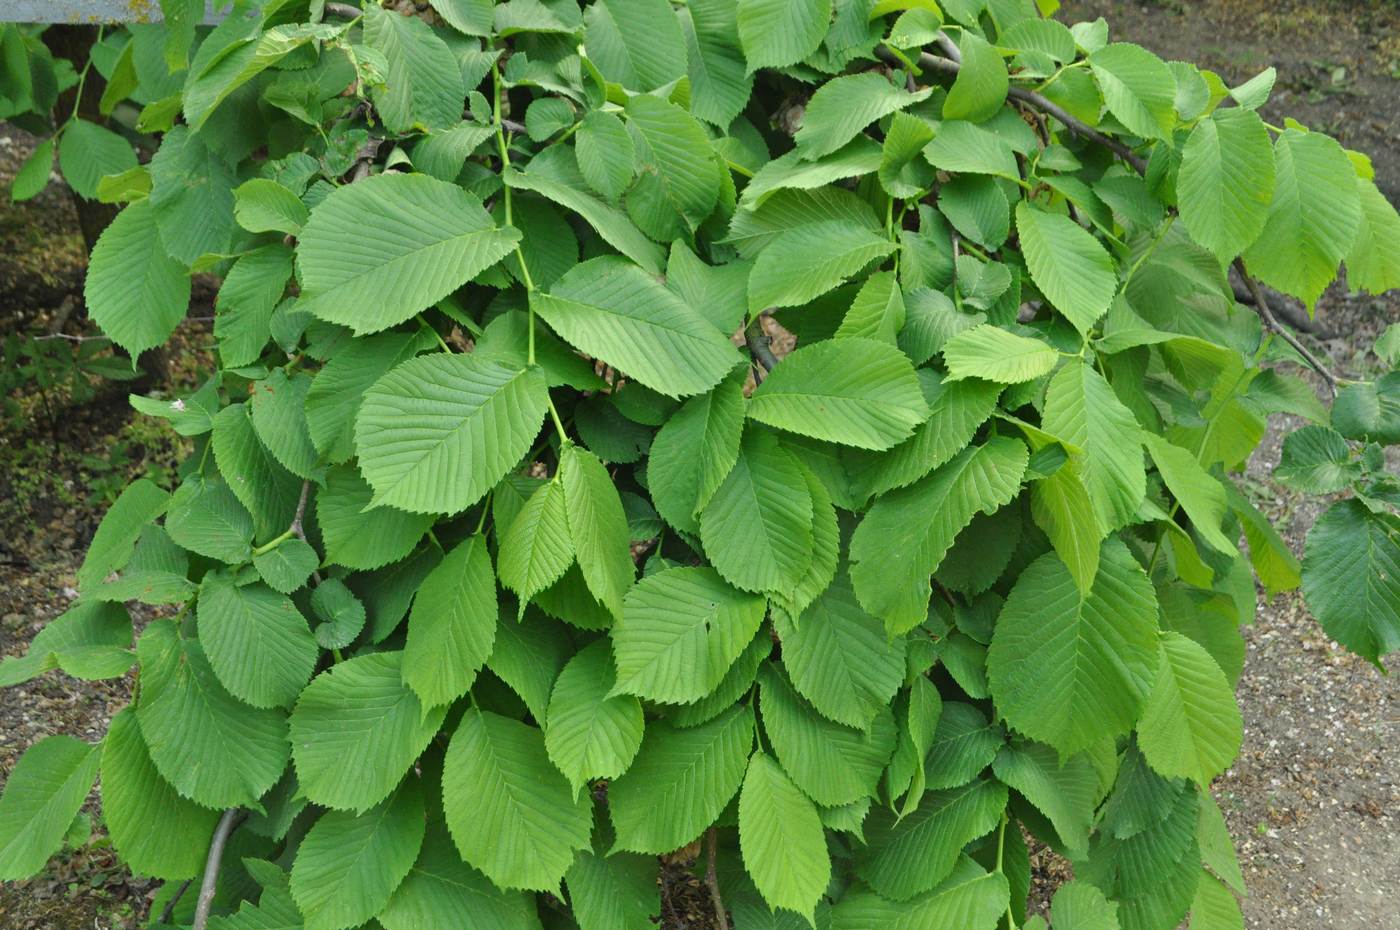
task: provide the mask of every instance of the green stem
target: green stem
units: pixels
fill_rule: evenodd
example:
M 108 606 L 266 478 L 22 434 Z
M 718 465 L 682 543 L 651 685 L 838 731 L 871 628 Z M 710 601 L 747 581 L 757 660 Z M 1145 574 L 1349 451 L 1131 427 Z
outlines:
M 451 353 L 452 349 L 438 332 L 427 320 L 420 312 L 416 317 L 419 323 L 431 333 L 443 352 Z
M 1003 867 L 1005 844 L 1005 833 L 1009 821 L 1004 811 L 1001 817 L 998 835 L 997 848 L 996 871 L 1004 875 Z M 1017 925 L 1014 916 L 1010 900 L 1008 900 L 1006 915 L 1008 930 L 1017 930 Z
M 253 549 L 251 554 L 255 557 L 259 556 L 276 548 L 283 542 L 295 535 L 295 530 L 290 528 L 263 545 Z
M 55 130 L 55 137 L 63 132 L 67 126 L 79 118 L 79 112 L 88 75 L 93 63 L 92 55 L 90 53 L 88 58 L 79 74 L 74 101 L 73 110 L 65 121 Z M 99 26 L 94 46 L 102 43 L 105 26 Z
M 491 511 L 493 491 L 488 493 L 483 503 L 482 513 L 478 521 L 474 534 L 479 535 L 483 532 L 486 522 Z
M 551 397 L 547 395 L 548 405 L 548 409 L 561 442 L 568 442 L 569 440 L 562 421 Z
M 527 312 L 528 324 L 527 347 L 527 365 L 536 364 L 535 338 L 535 317 L 532 297 L 535 287 L 522 251 L 517 241 L 514 252 L 521 269 L 521 277 L 527 291 Z M 498 60 L 493 66 L 494 87 L 493 116 L 503 175 L 510 166 L 509 145 L 502 121 L 501 110 L 502 79 Z M 506 226 L 513 225 L 512 187 L 507 183 L 503 185 L 503 200 Z M 555 413 L 556 424 L 559 419 Z

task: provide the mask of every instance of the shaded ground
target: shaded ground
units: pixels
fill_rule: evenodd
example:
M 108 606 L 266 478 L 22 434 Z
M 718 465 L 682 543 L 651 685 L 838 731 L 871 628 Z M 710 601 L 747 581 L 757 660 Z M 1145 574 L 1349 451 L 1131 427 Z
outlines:
M 1245 718 L 1245 745 L 1237 764 L 1215 786 L 1235 838 L 1252 895 L 1244 906 L 1250 930 L 1372 930 L 1393 925 L 1393 890 L 1400 887 L 1400 685 L 1327 642 L 1295 593 L 1260 605 L 1258 620 L 1245 633 L 1249 654 L 1238 694 Z M 1104 14 L 1116 39 L 1136 41 L 1168 57 L 1195 61 L 1239 82 L 1271 63 L 1280 67 L 1279 87 L 1267 111 L 1274 121 L 1287 113 L 1373 156 L 1381 189 L 1400 200 L 1400 74 L 1400 7 L 1385 0 L 1268 3 L 1264 0 L 1158 0 L 1134 3 L 1068 0 L 1062 18 L 1069 22 Z M 166 432 L 128 414 L 124 385 L 114 385 L 100 401 L 64 412 L 62 395 L 51 398 L 60 415 L 50 417 L 31 396 L 27 425 L 0 432 L 0 654 L 17 654 L 40 627 L 67 607 L 76 569 L 106 501 L 137 473 L 168 474 L 180 453 Z M 43 329 L 81 279 L 81 244 L 66 193 L 53 184 L 35 203 L 14 208 L 0 202 L 0 338 L 17 327 Z M 0 885 L 0 929 L 135 928 L 152 887 L 116 866 L 99 837 L 80 852 L 53 862 L 51 872 L 30 882 Z M 7 774 L 21 750 L 45 735 L 61 731 L 95 741 L 105 731 L 110 714 L 127 701 L 128 683 L 86 684 L 55 674 L 0 694 L 0 771 Z M 1375 366 L 1365 351 L 1386 322 L 1400 320 L 1400 302 L 1350 298 L 1336 286 L 1318 305 L 1322 320 L 1347 338 L 1313 344 L 1331 355 L 1337 369 L 1362 376 Z M 1298 552 L 1321 506 L 1282 489 L 1267 479 L 1289 424 L 1276 420 L 1248 471 L 1256 497 Z M 705 889 L 678 871 L 670 872 L 665 930 L 710 930 Z M 194 386 L 208 324 L 184 323 L 175 359 L 194 359 L 172 372 L 173 383 Z M 33 141 L 0 124 L 0 184 L 6 184 Z M 65 332 L 82 334 L 81 324 L 70 321 Z

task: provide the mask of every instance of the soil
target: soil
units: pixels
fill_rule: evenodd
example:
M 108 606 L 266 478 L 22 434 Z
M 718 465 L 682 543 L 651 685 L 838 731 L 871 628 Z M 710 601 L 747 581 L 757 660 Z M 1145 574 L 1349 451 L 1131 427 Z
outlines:
M 1296 593 L 1260 602 L 1256 623 L 1245 630 L 1248 660 L 1237 692 L 1245 721 L 1245 743 L 1238 762 L 1214 787 L 1235 839 L 1251 894 L 1243 906 L 1249 930 L 1370 930 L 1394 924 L 1392 894 L 1400 882 L 1400 683 L 1328 642 Z M 1372 156 L 1379 186 L 1394 200 L 1400 199 L 1400 12 L 1393 0 L 1152 0 L 1067 0 L 1060 16 L 1067 22 L 1106 16 L 1115 39 L 1137 42 L 1169 58 L 1195 61 L 1237 84 L 1272 63 L 1280 69 L 1275 95 L 1265 112 L 1273 122 L 1288 114 Z M 18 654 L 43 624 L 62 612 L 74 595 L 76 569 L 106 502 L 136 474 L 169 475 L 184 448 L 167 433 L 131 416 L 122 384 L 104 387 L 97 401 L 66 409 L 63 396 L 20 398 L 27 416 L 19 427 L 0 420 L 0 655 Z M 53 183 L 37 200 L 16 207 L 0 202 L 0 340 L 9 332 L 47 332 L 67 298 L 78 295 L 83 271 L 82 245 L 67 191 Z M 114 860 L 99 831 L 88 845 L 55 859 L 46 874 L 28 882 L 0 885 L 0 928 L 7 930 L 129 929 L 141 925 L 154 884 L 130 877 Z M 0 773 L 8 773 L 21 751 L 43 736 L 60 731 L 95 741 L 129 696 L 129 682 L 85 683 L 54 674 L 0 694 Z M 1353 298 L 1338 284 L 1319 302 L 1319 319 L 1341 339 L 1306 339 L 1340 371 L 1363 377 L 1378 364 L 1366 351 L 1386 323 L 1400 320 L 1400 299 Z M 1295 424 L 1279 416 L 1250 463 L 1245 483 L 1297 553 L 1325 502 L 1303 499 L 1269 480 L 1283 437 Z M 665 930 L 713 930 L 705 888 L 678 864 L 667 868 Z M 207 363 L 208 321 L 182 323 L 169 377 L 171 389 L 196 386 Z M 33 138 L 0 123 L 0 184 L 6 184 L 33 145 Z M 1035 854 L 1038 902 L 1066 875 L 1066 864 L 1042 849 Z M 82 314 L 74 312 L 61 331 L 83 336 Z

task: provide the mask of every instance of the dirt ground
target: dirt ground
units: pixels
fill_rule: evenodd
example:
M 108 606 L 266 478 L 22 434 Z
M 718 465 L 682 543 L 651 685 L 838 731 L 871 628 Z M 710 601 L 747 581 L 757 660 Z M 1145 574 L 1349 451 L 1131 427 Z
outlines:
M 1393 897 L 1400 875 L 1400 685 L 1328 642 L 1296 594 L 1260 602 L 1257 622 L 1246 630 L 1247 662 L 1238 693 L 1246 722 L 1241 758 L 1214 788 L 1237 843 L 1250 892 L 1244 908 L 1249 930 L 1376 930 L 1395 925 Z M 1061 18 L 1068 22 L 1104 15 L 1116 39 L 1137 42 L 1167 57 L 1196 61 L 1237 82 L 1274 63 L 1281 73 L 1268 115 L 1276 121 L 1289 114 L 1372 156 L 1381 188 L 1400 201 L 1400 5 L 1393 0 L 1148 0 L 1066 0 Z M 41 626 L 68 606 L 80 560 L 106 502 L 135 474 L 169 475 L 182 450 L 166 432 L 129 414 L 123 385 L 111 385 L 97 401 L 70 411 L 54 396 L 50 411 L 30 395 L 23 427 L 0 420 L 0 654 L 17 654 Z M 41 328 L 81 279 L 81 245 L 66 191 L 52 184 L 36 202 L 13 208 L 0 196 L 0 339 L 17 328 Z M 143 920 L 152 884 L 126 875 L 99 838 L 81 850 L 54 861 L 48 874 L 29 882 L 0 885 L 0 930 L 134 929 Z M 0 693 L 0 773 L 8 773 L 21 751 L 44 735 L 60 731 L 95 741 L 128 696 L 128 683 L 85 684 L 54 674 Z M 1346 338 L 1311 343 L 1347 374 L 1366 375 L 1375 368 L 1365 351 L 1386 323 L 1400 319 L 1400 299 L 1352 298 L 1338 285 L 1318 305 L 1323 325 Z M 1279 419 L 1248 467 L 1249 488 L 1297 552 L 1321 507 L 1273 483 L 1269 477 L 1290 424 Z M 710 930 L 703 890 L 676 874 L 664 930 Z M 177 386 L 198 384 L 209 325 L 196 320 L 181 326 L 172 379 Z M 32 140 L 0 123 L 0 188 L 26 155 Z

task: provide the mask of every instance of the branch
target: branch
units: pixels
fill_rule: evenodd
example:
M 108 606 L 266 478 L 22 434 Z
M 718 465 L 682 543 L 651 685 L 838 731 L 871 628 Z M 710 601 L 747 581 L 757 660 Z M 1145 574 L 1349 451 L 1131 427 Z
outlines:
M 167 924 L 171 921 L 175 908 L 192 881 L 191 879 L 186 879 L 181 884 L 174 894 L 166 904 L 162 911 L 159 921 L 162 924 Z
M 1338 391 L 1338 378 L 1309 350 L 1290 332 L 1275 317 L 1258 282 L 1248 274 L 1241 259 L 1236 259 L 1234 265 L 1253 298 L 1253 308 L 1260 317 L 1268 330 L 1281 338 L 1301 356 L 1326 382 L 1332 397 L 1336 398 Z
M 205 930 L 209 919 L 225 846 L 230 835 L 242 821 L 247 812 L 237 808 L 230 808 L 224 812 L 215 830 L 209 850 L 195 913 L 192 930 Z
M 940 31 L 935 41 L 939 48 L 943 50 L 944 54 L 955 63 L 961 64 L 961 54 L 959 46 L 944 32 Z
M 348 3 L 336 2 L 327 2 L 324 6 L 324 14 L 347 19 L 355 19 L 361 16 L 364 11 Z
M 711 826 L 706 833 L 707 851 L 707 863 L 705 880 L 708 887 L 715 913 L 716 927 L 720 930 L 729 930 L 728 915 L 722 897 L 717 876 L 716 869 L 717 835 L 715 827 Z
M 752 359 L 757 363 L 755 370 L 755 377 L 756 383 L 762 383 L 764 374 L 772 371 L 779 361 L 771 350 L 771 337 L 763 330 L 760 315 L 745 330 L 745 340 Z

